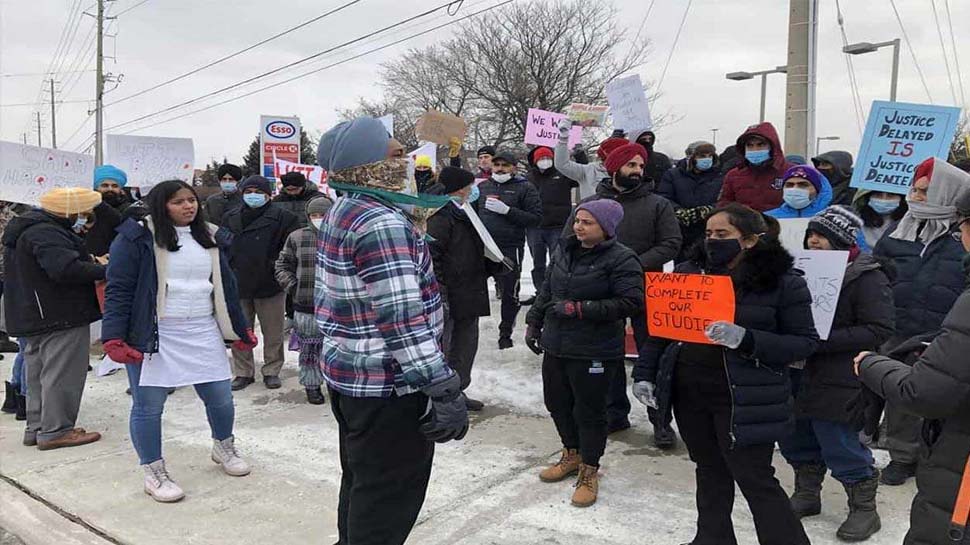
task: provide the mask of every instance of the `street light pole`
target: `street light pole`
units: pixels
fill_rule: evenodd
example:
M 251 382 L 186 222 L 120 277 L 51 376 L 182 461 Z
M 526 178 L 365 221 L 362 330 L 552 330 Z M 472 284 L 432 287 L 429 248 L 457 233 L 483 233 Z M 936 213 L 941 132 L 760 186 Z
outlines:
M 761 90 L 759 116 L 759 122 L 764 122 L 766 117 L 766 102 L 767 80 L 767 75 L 775 73 L 787 73 L 787 66 L 779 66 L 774 69 L 761 71 L 751 72 L 740 71 L 726 74 L 725 78 L 734 81 L 742 81 L 752 79 L 756 76 L 761 76 Z
M 816 137 L 816 145 L 815 150 L 816 154 L 820 152 L 820 142 L 824 140 L 832 141 L 836 140 L 840 140 L 840 136 L 822 136 L 820 137 Z
M 767 73 L 763 73 L 761 76 L 761 91 L 760 110 L 759 123 L 763 123 L 765 121 L 766 113 L 766 102 L 767 80 Z
M 720 128 L 713 128 L 711 129 L 712 135 L 712 144 L 716 146 L 716 134 L 719 129 Z
M 895 103 L 897 94 L 899 60 L 900 46 L 900 40 L 897 38 L 891 41 L 893 48 L 893 54 L 892 65 L 891 80 L 890 101 Z
M 852 55 L 859 55 L 874 52 L 883 47 L 893 47 L 893 52 L 890 93 L 890 101 L 896 102 L 897 93 L 900 43 L 900 39 L 897 38 L 889 41 L 876 43 L 862 42 L 847 45 L 843 47 L 843 52 Z

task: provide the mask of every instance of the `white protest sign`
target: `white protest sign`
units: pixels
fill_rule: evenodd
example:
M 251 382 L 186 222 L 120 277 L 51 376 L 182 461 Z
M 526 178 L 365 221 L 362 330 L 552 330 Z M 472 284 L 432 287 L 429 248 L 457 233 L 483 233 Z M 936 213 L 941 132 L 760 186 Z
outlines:
M 0 141 L 0 200 L 38 206 L 40 195 L 52 189 L 60 187 L 81 187 L 92 188 L 94 164 L 92 156 L 52 149 Z
M 106 140 L 105 162 L 114 165 L 127 173 L 128 186 L 140 188 L 143 195 L 159 182 L 172 179 L 180 179 L 191 183 L 194 173 L 194 149 L 192 139 L 129 135 L 109 135 Z
M 433 142 L 428 142 L 407 154 L 408 158 L 414 161 L 418 155 L 426 155 L 430 157 L 434 169 L 437 170 L 437 145 Z
M 653 125 L 648 103 L 642 82 L 639 75 L 633 75 L 628 77 L 615 80 L 606 86 L 607 98 L 612 116 L 614 128 L 623 129 L 631 133 L 635 130 L 642 130 L 651 129 Z
M 781 227 L 781 231 L 779 240 L 784 248 L 793 254 L 804 249 L 804 242 L 806 230 L 809 222 L 811 218 L 786 218 L 778 220 Z
M 800 250 L 796 252 L 791 252 L 795 259 L 795 268 L 802 270 L 807 284 L 812 296 L 812 312 L 817 332 L 822 340 L 827 340 L 830 334 L 848 261 L 849 251 Z
M 494 262 L 501 263 L 504 261 L 504 256 L 475 211 L 471 203 L 467 202 L 460 207 L 465 212 L 476 231 L 483 242 L 485 253 L 485 257 Z
M 336 193 L 328 184 L 328 177 L 327 173 L 322 167 L 315 165 L 308 165 L 277 159 L 275 159 L 275 166 L 274 177 L 278 179 L 283 175 L 292 172 L 299 172 L 303 174 L 308 181 L 316 185 L 319 191 L 325 194 L 332 199 L 336 200 Z

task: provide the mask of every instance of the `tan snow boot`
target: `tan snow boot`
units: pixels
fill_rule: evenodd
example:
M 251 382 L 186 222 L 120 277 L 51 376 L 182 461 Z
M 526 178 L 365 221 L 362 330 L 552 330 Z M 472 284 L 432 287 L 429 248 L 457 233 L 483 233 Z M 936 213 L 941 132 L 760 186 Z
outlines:
M 571 502 L 575 507 L 588 507 L 592 505 L 596 502 L 598 493 L 598 467 L 582 464 L 579 471 L 579 476 L 577 480 Z
M 549 483 L 558 482 L 578 472 L 581 464 L 581 457 L 576 449 L 567 449 L 563 448 L 560 460 L 555 464 L 543 470 L 539 476 L 541 481 Z

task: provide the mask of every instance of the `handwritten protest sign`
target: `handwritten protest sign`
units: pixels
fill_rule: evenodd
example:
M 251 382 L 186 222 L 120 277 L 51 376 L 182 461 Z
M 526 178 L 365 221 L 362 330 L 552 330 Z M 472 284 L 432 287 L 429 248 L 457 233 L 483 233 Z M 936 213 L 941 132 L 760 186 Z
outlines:
M 306 178 L 306 179 L 316 185 L 319 191 L 332 199 L 336 199 L 336 193 L 328 184 L 328 176 L 326 170 L 319 166 L 315 165 L 308 165 L 296 163 L 279 159 L 275 159 L 274 177 L 279 180 L 281 176 L 290 172 L 301 172 Z
M 642 130 L 651 129 L 653 125 L 648 102 L 641 79 L 639 75 L 633 75 L 628 77 L 615 80 L 606 86 L 607 98 L 612 116 L 614 128 L 623 129 L 629 132 L 636 130 Z
M 418 121 L 415 128 L 416 135 L 419 139 L 443 145 L 449 145 L 451 139 L 456 138 L 463 139 L 466 132 L 466 126 L 465 121 L 461 118 L 453 115 L 432 110 L 428 110 Z
M 116 166 L 126 172 L 128 179 L 128 186 L 139 187 L 144 195 L 156 184 L 164 180 L 177 179 L 191 182 L 194 169 L 194 152 L 193 141 L 188 138 L 175 138 L 129 135 L 114 135 L 108 134 L 106 141 L 105 162 Z
M 781 227 L 781 231 L 779 239 L 783 247 L 791 253 L 804 249 L 804 241 L 807 228 L 811 218 L 785 218 L 778 220 Z
M 559 123 L 564 122 L 571 125 L 568 147 L 572 148 L 582 140 L 582 127 L 572 125 L 567 116 L 534 108 L 528 110 L 524 142 L 530 144 L 541 146 L 553 147 L 557 145 L 559 137 Z
M 63 151 L 0 141 L 0 200 L 38 206 L 40 195 L 51 189 L 59 187 L 92 187 L 94 163 L 92 156 Z
M 812 296 L 812 311 L 816 329 L 821 339 L 826 340 L 830 334 L 847 265 L 849 252 L 845 251 L 801 250 L 791 253 L 795 258 L 795 267 L 804 272 L 804 277 Z
M 591 127 L 601 127 L 605 125 L 608 110 L 608 106 L 603 106 L 577 103 L 573 103 L 566 109 L 566 114 L 572 123 L 586 128 Z
M 647 272 L 645 276 L 645 295 L 647 314 L 648 332 L 652 336 L 694 343 L 711 344 L 704 332 L 706 327 L 716 321 L 734 322 L 735 296 L 731 278 L 727 276 L 713 276 L 697 274 L 663 273 Z
M 908 193 L 916 167 L 927 158 L 934 157 L 946 160 L 960 116 L 961 108 L 882 101 L 873 101 L 850 186 L 863 189 L 901 194 Z

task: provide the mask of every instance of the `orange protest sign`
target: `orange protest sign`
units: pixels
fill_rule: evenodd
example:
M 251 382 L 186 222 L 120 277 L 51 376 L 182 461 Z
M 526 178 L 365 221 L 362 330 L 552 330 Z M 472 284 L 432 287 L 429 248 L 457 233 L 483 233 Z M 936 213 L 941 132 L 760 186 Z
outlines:
M 645 276 L 645 295 L 648 331 L 651 336 L 702 344 L 712 344 L 704 334 L 705 327 L 716 321 L 727 321 L 733 323 L 735 311 L 735 295 L 731 278 L 727 276 L 714 276 L 699 274 L 659 273 L 647 272 Z

